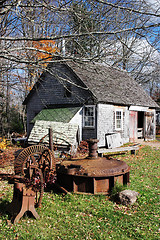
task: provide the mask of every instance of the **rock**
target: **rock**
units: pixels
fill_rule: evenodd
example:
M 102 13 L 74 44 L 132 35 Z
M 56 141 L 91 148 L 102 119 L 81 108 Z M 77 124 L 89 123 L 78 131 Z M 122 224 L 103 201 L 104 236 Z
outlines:
M 137 197 L 139 194 L 138 192 L 130 190 L 124 190 L 119 193 L 119 197 L 121 204 L 126 205 L 131 205 L 135 203 L 137 199 Z

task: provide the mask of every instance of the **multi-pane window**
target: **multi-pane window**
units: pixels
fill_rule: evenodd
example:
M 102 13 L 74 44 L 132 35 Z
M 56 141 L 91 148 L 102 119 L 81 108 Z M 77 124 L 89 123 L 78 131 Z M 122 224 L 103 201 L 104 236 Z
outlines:
M 122 130 L 123 128 L 123 110 L 116 110 L 115 113 L 115 129 L 118 130 Z
M 89 105 L 88 106 L 84 106 L 83 113 L 83 126 L 86 127 L 95 127 L 95 106 Z

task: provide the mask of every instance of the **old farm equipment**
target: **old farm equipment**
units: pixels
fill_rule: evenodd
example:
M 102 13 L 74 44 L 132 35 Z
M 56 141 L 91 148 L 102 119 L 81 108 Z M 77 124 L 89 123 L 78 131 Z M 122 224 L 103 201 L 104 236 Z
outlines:
M 82 159 L 76 159 L 69 161 L 63 161 L 57 168 L 57 179 L 58 183 L 69 191 L 72 191 L 76 193 L 80 193 L 103 194 L 108 194 L 111 189 L 113 188 L 115 183 L 117 182 L 121 184 L 127 184 L 129 181 L 129 172 L 130 168 L 125 162 L 114 159 L 107 159 L 104 157 L 98 157 L 97 150 L 97 145 L 98 139 L 88 139 L 89 149 L 89 157 Z
M 14 185 L 13 199 L 8 209 L 10 213 L 14 216 L 14 224 L 23 216 L 26 211 L 30 211 L 36 219 L 39 216 L 34 208 L 40 206 L 43 197 L 44 185 L 48 183 L 54 183 L 55 181 L 56 171 L 55 167 L 56 167 L 53 153 L 48 147 L 41 145 L 34 145 L 24 149 L 20 154 L 19 154 L 15 160 L 14 167 L 15 175 L 9 177 L 9 183 L 13 183 Z
M 43 196 L 44 186 L 48 183 L 52 183 L 52 187 L 56 186 L 66 193 L 68 192 L 94 194 L 108 194 L 116 182 L 123 184 L 127 184 L 129 181 L 129 166 L 125 162 L 114 159 L 107 159 L 104 157 L 98 157 L 97 150 L 97 139 L 92 139 L 88 140 L 89 149 L 89 153 L 88 157 L 80 159 L 71 158 L 68 160 L 64 159 L 60 161 L 54 157 L 52 136 L 50 136 L 50 149 L 43 145 L 34 145 L 22 150 L 15 160 L 14 167 L 15 175 L 9 176 L 9 182 L 15 185 L 14 186 L 13 199 L 9 207 L 9 210 L 15 218 L 13 219 L 15 224 L 23 215 L 27 211 L 31 212 L 36 219 L 38 215 L 35 208 L 40 206 Z

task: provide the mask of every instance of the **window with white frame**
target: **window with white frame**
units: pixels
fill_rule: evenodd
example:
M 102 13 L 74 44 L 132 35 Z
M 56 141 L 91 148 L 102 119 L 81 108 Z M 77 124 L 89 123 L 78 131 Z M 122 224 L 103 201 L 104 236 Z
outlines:
M 123 128 L 123 110 L 121 109 L 116 109 L 115 112 L 115 130 L 122 130 Z
M 83 127 L 95 127 L 95 106 L 93 105 L 86 105 L 85 107 L 84 105 L 83 112 Z

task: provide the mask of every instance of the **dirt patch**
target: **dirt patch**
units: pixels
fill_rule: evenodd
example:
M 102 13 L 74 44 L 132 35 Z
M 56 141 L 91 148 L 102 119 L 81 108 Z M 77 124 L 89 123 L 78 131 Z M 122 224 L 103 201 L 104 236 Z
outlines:
M 17 151 L 21 150 L 19 148 L 11 147 L 4 150 L 4 151 L 0 153 L 0 173 L 3 174 L 3 173 L 10 174 L 14 174 L 14 162 Z
M 154 141 L 145 141 L 141 139 L 138 139 L 137 142 L 138 143 L 142 145 L 145 145 L 150 146 L 157 149 L 160 149 L 160 139 L 158 139 Z

